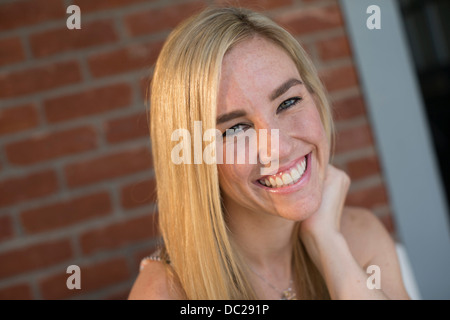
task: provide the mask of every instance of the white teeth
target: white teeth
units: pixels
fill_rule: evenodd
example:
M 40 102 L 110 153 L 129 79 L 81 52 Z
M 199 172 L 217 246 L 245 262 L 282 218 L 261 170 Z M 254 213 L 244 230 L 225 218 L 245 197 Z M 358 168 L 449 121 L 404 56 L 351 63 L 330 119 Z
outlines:
M 276 179 L 276 183 L 278 187 L 279 187 L 283 186 L 283 182 L 280 177 L 277 177 Z
M 293 168 L 291 171 L 291 175 L 293 180 L 296 181 L 301 177 L 301 175 L 297 169 Z
M 287 185 L 293 182 L 293 179 L 289 173 L 284 173 L 282 177 L 283 182 L 286 186 Z
M 276 188 L 285 186 L 293 184 L 297 182 L 301 178 L 304 173 L 306 169 L 306 156 L 302 162 L 295 167 L 286 172 L 281 175 L 275 176 L 271 176 L 264 179 L 259 180 L 260 183 L 268 187 Z
M 270 177 L 269 180 L 272 187 L 276 187 L 277 186 L 276 182 L 274 178 Z

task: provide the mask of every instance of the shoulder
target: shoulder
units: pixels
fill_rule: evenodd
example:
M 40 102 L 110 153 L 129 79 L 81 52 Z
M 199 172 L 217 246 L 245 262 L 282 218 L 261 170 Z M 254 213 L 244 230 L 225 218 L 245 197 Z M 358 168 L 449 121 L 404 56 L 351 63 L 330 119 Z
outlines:
M 359 207 L 352 207 L 346 206 L 343 211 L 341 221 L 341 229 L 344 234 L 348 236 L 360 236 L 364 234 L 369 235 L 377 235 L 381 234 L 385 235 L 389 235 L 387 231 L 381 222 L 378 217 L 369 210 L 365 208 Z
M 343 212 L 341 222 L 341 231 L 353 256 L 359 265 L 366 271 L 369 266 L 377 266 L 381 273 L 381 285 L 385 294 L 392 299 L 408 299 L 409 297 L 405 289 L 402 277 L 395 241 L 381 222 L 380 219 L 369 210 L 363 208 L 351 207 L 346 207 Z
M 145 259 L 141 264 L 141 269 L 134 283 L 128 298 L 130 300 L 169 300 L 178 299 L 181 297 L 176 294 L 176 290 L 174 290 L 174 282 L 171 278 L 168 265 L 160 261 Z
M 349 246 L 354 256 L 360 262 L 360 265 L 366 265 L 377 253 L 380 244 L 383 243 L 394 245 L 393 239 L 379 219 L 368 209 L 357 207 L 345 207 L 342 214 L 341 223 L 341 231 Z

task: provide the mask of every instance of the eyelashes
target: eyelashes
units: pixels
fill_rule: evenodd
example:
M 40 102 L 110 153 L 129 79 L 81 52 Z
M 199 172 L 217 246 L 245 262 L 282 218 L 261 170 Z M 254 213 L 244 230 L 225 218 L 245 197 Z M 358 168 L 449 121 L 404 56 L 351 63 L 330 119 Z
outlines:
M 251 126 L 247 124 L 239 123 L 228 129 L 224 132 L 222 136 L 225 137 L 229 137 L 237 134 L 240 132 L 244 131 L 250 127 L 252 127 Z M 243 127 L 245 128 L 242 128 Z
M 277 109 L 276 114 L 278 114 L 282 111 L 291 107 L 295 105 L 299 102 L 300 102 L 302 98 L 298 97 L 294 97 L 292 98 L 291 98 L 282 102 Z
M 251 124 L 240 123 L 231 127 L 224 132 L 222 136 L 225 137 L 229 137 L 237 134 L 244 131 L 249 128 L 251 127 Z M 282 102 L 278 107 L 276 111 L 276 115 L 280 114 L 279 113 L 292 107 L 299 103 L 302 99 L 301 97 L 292 97 Z

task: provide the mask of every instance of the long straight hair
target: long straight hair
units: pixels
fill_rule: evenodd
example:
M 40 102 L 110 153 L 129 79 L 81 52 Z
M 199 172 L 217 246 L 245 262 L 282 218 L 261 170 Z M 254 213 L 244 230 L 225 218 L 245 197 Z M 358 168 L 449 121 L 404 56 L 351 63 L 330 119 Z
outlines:
M 195 121 L 201 121 L 203 129 L 216 128 L 216 116 L 218 89 L 223 58 L 233 46 L 258 34 L 283 48 L 294 61 L 307 88 L 315 97 L 323 125 L 332 146 L 333 142 L 333 123 L 327 96 L 313 65 L 299 43 L 285 30 L 263 15 L 246 9 L 234 8 L 216 8 L 205 10 L 182 23 L 170 34 L 163 47 L 155 66 L 151 87 L 150 112 L 150 131 L 157 187 L 157 198 L 160 231 L 164 242 L 163 253 L 171 259 L 167 267 L 175 287 L 181 287 L 183 296 L 187 299 L 258 299 L 247 277 L 248 269 L 234 244 L 225 220 L 221 199 L 217 164 L 176 164 L 171 160 L 172 150 L 176 143 L 170 139 L 176 129 L 187 129 L 192 135 Z M 329 295 L 322 277 L 308 255 L 300 239 L 298 223 L 292 235 L 294 243 L 292 257 L 296 294 L 303 299 L 327 299 Z M 202 141 L 202 151 L 208 142 Z M 189 153 L 194 154 L 194 144 Z

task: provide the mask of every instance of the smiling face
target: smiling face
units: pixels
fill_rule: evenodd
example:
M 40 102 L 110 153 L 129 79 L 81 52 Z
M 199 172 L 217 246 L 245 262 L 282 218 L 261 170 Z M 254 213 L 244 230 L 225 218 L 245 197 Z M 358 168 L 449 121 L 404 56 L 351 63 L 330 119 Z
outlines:
M 321 199 L 325 171 L 329 161 L 329 146 L 326 133 L 323 127 L 314 97 L 307 89 L 293 61 L 282 48 L 259 36 L 256 36 L 238 44 L 225 55 L 222 66 L 217 107 L 217 128 L 224 134 L 228 128 L 235 130 L 235 134 L 225 135 L 222 144 L 217 147 L 223 149 L 223 155 L 232 143 L 244 139 L 248 132 L 255 132 L 257 137 L 262 130 L 267 132 L 267 140 L 271 142 L 271 129 L 278 129 L 278 143 L 263 143 L 258 138 L 257 145 L 258 164 L 253 164 L 247 159 L 246 164 L 231 164 L 227 161 L 218 165 L 220 186 L 225 207 L 230 215 L 244 213 L 263 213 L 297 221 L 305 219 L 318 209 Z M 261 175 L 261 168 L 270 166 L 266 154 L 273 160 L 279 160 L 278 169 L 268 175 Z M 249 154 L 249 142 L 244 153 Z

